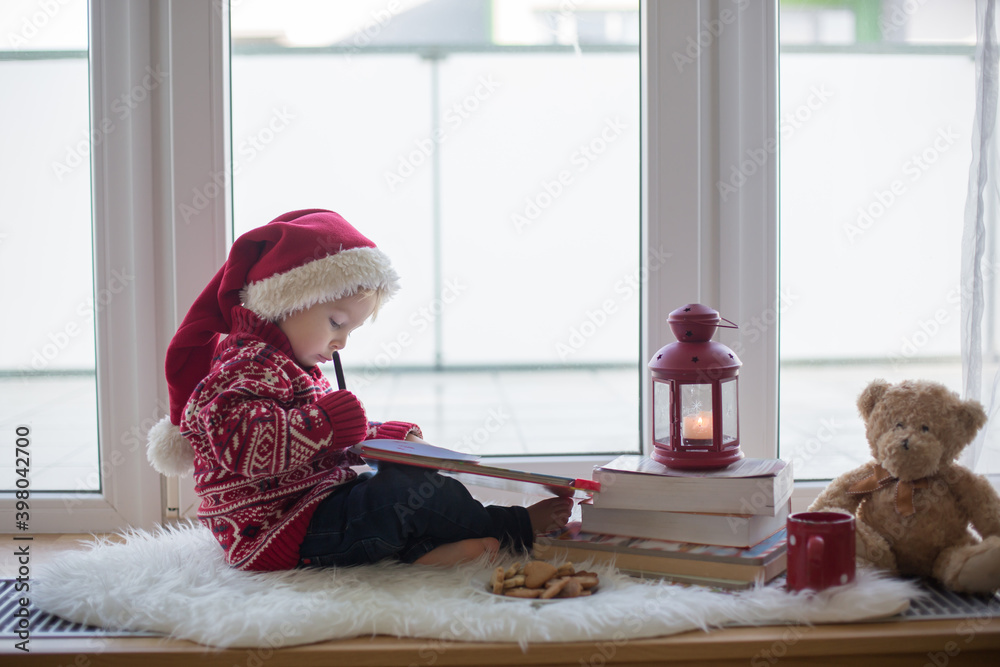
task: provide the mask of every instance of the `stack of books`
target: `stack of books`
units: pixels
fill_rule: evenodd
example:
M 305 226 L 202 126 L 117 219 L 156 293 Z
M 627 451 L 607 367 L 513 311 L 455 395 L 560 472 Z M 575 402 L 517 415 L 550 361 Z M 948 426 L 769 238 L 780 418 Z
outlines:
M 786 561 L 785 528 L 793 485 L 792 467 L 777 459 L 744 459 L 718 471 L 683 471 L 671 469 L 643 456 L 622 456 L 594 470 L 594 478 L 602 487 L 593 499 L 582 504 L 582 522 L 541 540 L 535 552 L 559 558 L 558 550 L 569 560 L 614 561 L 621 570 L 640 575 L 654 575 L 686 582 L 729 588 L 747 588 L 759 579 L 766 582 L 784 571 Z
M 662 540 L 652 540 L 581 531 L 581 522 L 572 522 L 561 531 L 537 538 L 534 550 L 535 557 L 543 560 L 556 561 L 613 563 L 621 572 L 635 576 L 664 578 L 681 583 L 736 590 L 750 588 L 758 581 L 766 583 L 786 570 L 786 544 L 784 528 L 753 547 L 744 549 Z

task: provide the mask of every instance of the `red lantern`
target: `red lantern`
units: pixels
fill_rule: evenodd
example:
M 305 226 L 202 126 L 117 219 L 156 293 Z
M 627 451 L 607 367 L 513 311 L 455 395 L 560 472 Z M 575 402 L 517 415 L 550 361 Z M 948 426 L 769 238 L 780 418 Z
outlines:
M 738 391 L 738 373 L 741 362 L 730 348 L 711 339 L 717 328 L 737 328 L 735 324 L 723 319 L 717 311 L 699 304 L 689 304 L 672 312 L 668 318 L 669 327 L 678 340 L 661 348 L 649 362 L 652 379 L 653 447 L 652 458 L 669 467 L 679 469 L 713 469 L 727 466 L 743 457 L 739 444 Z M 731 326 L 720 325 L 721 320 Z

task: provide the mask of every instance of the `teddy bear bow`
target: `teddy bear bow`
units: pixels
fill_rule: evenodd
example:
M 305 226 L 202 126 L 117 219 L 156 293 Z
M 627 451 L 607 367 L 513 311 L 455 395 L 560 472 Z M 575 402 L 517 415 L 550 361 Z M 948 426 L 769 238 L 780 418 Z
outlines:
M 913 503 L 914 490 L 928 487 L 929 483 L 926 478 L 910 481 L 903 481 L 893 476 L 879 464 L 875 464 L 871 475 L 857 482 L 848 489 L 847 494 L 869 494 L 879 489 L 895 483 L 895 510 L 903 516 L 911 516 L 917 511 Z

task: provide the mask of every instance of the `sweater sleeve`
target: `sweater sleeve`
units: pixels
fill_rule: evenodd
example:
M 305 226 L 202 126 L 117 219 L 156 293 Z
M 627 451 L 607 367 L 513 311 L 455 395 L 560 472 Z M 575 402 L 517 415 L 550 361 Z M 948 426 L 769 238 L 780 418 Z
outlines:
M 248 477 L 269 476 L 293 469 L 333 451 L 347 449 L 366 437 L 367 421 L 361 402 L 349 391 L 333 391 L 304 406 L 290 408 L 293 390 L 287 377 L 275 369 L 252 362 L 234 362 L 224 365 L 206 379 L 188 404 L 182 423 L 190 431 L 201 432 L 212 449 L 201 453 L 206 459 L 215 461 L 225 469 Z
M 407 422 L 393 421 L 387 422 L 369 422 L 366 440 L 373 439 L 381 439 L 404 440 L 411 432 L 418 437 L 423 437 L 420 428 L 415 424 Z

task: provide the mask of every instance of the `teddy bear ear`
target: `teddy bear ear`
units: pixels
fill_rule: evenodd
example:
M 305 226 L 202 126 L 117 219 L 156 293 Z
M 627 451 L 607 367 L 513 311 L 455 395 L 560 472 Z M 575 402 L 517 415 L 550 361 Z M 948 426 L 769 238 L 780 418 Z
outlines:
M 973 400 L 969 400 L 961 403 L 956 414 L 956 418 L 963 429 L 965 434 L 963 442 L 967 443 L 972 441 L 976 434 L 987 422 L 987 416 L 983 407 L 978 401 Z
M 892 385 L 883 379 L 876 379 L 871 382 L 860 395 L 857 402 L 858 409 L 863 419 L 867 420 L 877 404 Z

